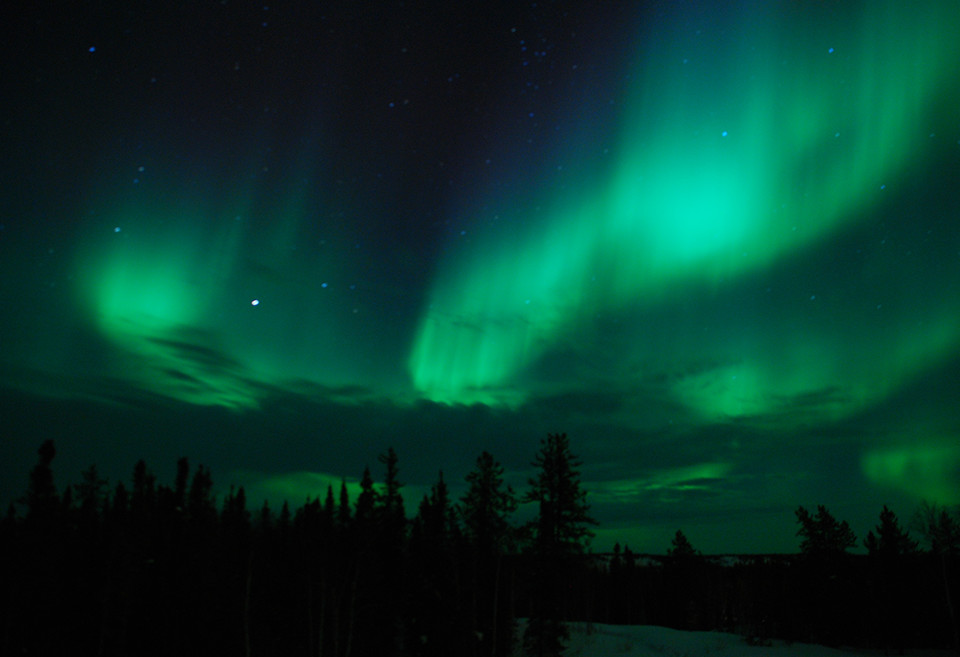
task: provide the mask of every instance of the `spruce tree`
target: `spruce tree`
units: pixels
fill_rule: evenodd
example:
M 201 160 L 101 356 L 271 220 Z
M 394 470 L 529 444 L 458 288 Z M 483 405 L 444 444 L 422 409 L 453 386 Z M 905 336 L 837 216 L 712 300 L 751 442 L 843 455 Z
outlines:
M 130 510 L 133 535 L 141 550 L 147 553 L 147 545 L 151 539 L 150 533 L 154 531 L 157 506 L 156 480 L 154 475 L 148 471 L 147 466 L 144 460 L 139 460 L 134 467 L 132 489 L 130 499 Z
M 517 510 L 517 499 L 512 487 L 504 484 L 502 467 L 489 452 L 484 451 L 477 459 L 475 469 L 465 477 L 469 487 L 461 500 L 461 504 L 465 533 L 477 551 L 485 555 L 493 555 L 504 552 L 511 537 L 509 517 Z
M 384 513 L 387 517 L 389 523 L 402 525 L 405 518 L 404 505 L 400 490 L 403 485 L 399 480 L 398 457 L 395 451 L 391 446 L 385 454 L 381 454 L 378 458 L 379 462 L 385 466 L 384 490 L 381 502 Z M 397 529 L 395 526 L 390 529 Z M 402 527 L 398 528 L 402 531 Z
M 379 630 L 378 635 L 382 638 L 378 652 L 396 654 L 400 653 L 402 642 L 401 603 L 403 562 L 406 534 L 406 521 L 404 503 L 401 493 L 403 485 L 399 479 L 398 456 L 391 446 L 386 452 L 378 457 L 378 461 L 385 467 L 383 491 L 379 498 L 376 513 L 378 526 L 375 546 L 375 556 L 380 574 L 379 583 L 382 594 L 378 604 Z
M 597 523 L 589 515 L 589 506 L 586 501 L 586 491 L 581 488 L 579 467 L 583 464 L 572 454 L 567 434 L 550 434 L 542 442 L 533 464 L 538 468 L 538 474 L 527 482 L 532 488 L 524 497 L 524 501 L 538 503 L 538 515 L 532 523 L 533 542 L 530 551 L 534 561 L 535 597 L 530 621 L 524 636 L 524 649 L 527 655 L 539 657 L 560 655 L 568 633 L 563 621 L 569 596 L 566 586 L 571 580 L 592 533 L 589 526 Z
M 441 471 L 429 494 L 423 497 L 412 525 L 409 547 L 407 619 L 408 652 L 413 655 L 425 657 L 465 654 L 462 610 L 459 581 L 458 544 L 459 529 L 454 507 L 449 498 L 449 493 Z
M 667 553 L 669 557 L 682 558 L 689 558 L 699 556 L 700 552 L 694 548 L 685 535 L 682 530 L 678 530 L 671 542 L 671 546 Z
M 908 533 L 902 529 L 894 512 L 884 505 L 880 515 L 880 524 L 876 526 L 877 535 L 871 530 L 863 543 L 871 556 L 877 556 L 883 559 L 888 559 L 915 553 L 918 547 L 918 543 L 910 538 Z
M 102 511 L 106 506 L 107 498 L 107 480 L 100 478 L 95 463 L 82 473 L 82 483 L 74 486 L 80 503 L 80 511 L 81 525 L 88 529 L 93 527 L 97 523 Z
M 191 481 L 187 501 L 187 510 L 190 520 L 196 525 L 208 526 L 214 524 L 216 517 L 215 501 L 212 493 L 213 485 L 210 469 L 200 464 L 197 469 Z
M 871 575 L 870 608 L 869 617 L 875 624 L 871 634 L 882 639 L 886 649 L 894 648 L 901 653 L 907 640 L 907 627 L 916 627 L 916 619 L 909 618 L 916 613 L 915 606 L 908 603 L 915 574 L 912 570 L 913 560 L 907 558 L 917 553 L 918 544 L 901 527 L 894 512 L 884 505 L 880 515 L 880 524 L 876 526 L 877 533 L 870 531 L 864 541 L 870 556 Z
M 379 499 L 379 495 L 374 486 L 374 482 L 368 466 L 364 470 L 360 485 L 361 491 L 357 498 L 354 517 L 358 527 L 362 534 L 364 539 L 369 540 L 369 534 L 375 522 L 375 515 Z
M 469 488 L 461 500 L 461 512 L 470 558 L 471 613 L 474 635 L 478 637 L 478 653 L 485 655 L 502 655 L 510 652 L 512 633 L 512 614 L 508 603 L 504 556 L 510 552 L 515 532 L 510 523 L 511 515 L 516 511 L 518 502 L 513 489 L 504 483 L 503 468 L 488 451 L 484 451 L 478 458 L 474 469 L 465 477 Z
M 912 525 L 919 531 L 934 554 L 943 554 L 952 555 L 960 552 L 960 506 L 952 508 L 934 503 L 923 501 L 914 515 Z
M 664 565 L 664 576 L 668 582 L 668 592 L 663 601 L 665 606 L 669 611 L 669 625 L 688 630 L 701 630 L 700 619 L 703 606 L 702 594 L 705 575 L 704 569 L 705 563 L 700 554 L 693 546 L 681 530 L 677 530 L 667 551 L 667 560 Z
M 857 542 L 854 534 L 847 521 L 838 521 L 823 505 L 819 505 L 816 514 L 812 515 L 802 506 L 795 511 L 800 528 L 796 534 L 802 538 L 801 548 L 803 559 L 798 565 L 802 572 L 802 599 L 807 611 L 807 631 L 815 641 L 831 645 L 837 644 L 852 622 L 852 616 L 855 606 L 852 594 L 851 579 L 853 572 L 849 567 L 847 550 L 855 546 Z
M 189 477 L 189 460 L 185 457 L 181 457 L 177 463 L 177 471 L 174 492 L 174 504 L 179 510 L 183 510 L 186 505 L 187 490 Z
M 336 505 L 332 485 L 328 485 L 324 506 L 324 513 L 326 517 L 330 519 L 331 523 L 335 522 L 336 514 Z
M 346 530 L 351 520 L 351 511 L 348 491 L 345 480 L 341 480 L 341 484 L 337 514 L 337 524 L 342 533 Z
M 64 502 L 58 494 L 54 482 L 52 464 L 56 451 L 52 440 L 45 440 L 38 450 L 38 461 L 31 471 L 26 493 L 19 501 L 27 507 L 20 534 L 22 541 L 17 560 L 8 567 L 0 587 L 11 600 L 7 607 L 19 615 L 15 630 L 35 647 L 37 653 L 54 654 L 63 647 L 58 644 L 60 632 L 53 632 L 49 620 L 62 618 L 64 603 L 61 596 L 50 595 L 49 591 L 58 591 L 62 586 L 64 573 L 61 566 L 66 535 L 64 524 Z M 71 490 L 67 487 L 64 498 Z
M 27 523 L 52 524 L 58 514 L 60 502 L 54 483 L 52 463 L 56 453 L 53 440 L 45 440 L 38 451 L 39 461 L 30 474 L 28 489 L 24 501 L 27 507 L 26 516 Z
M 812 515 L 802 506 L 795 511 L 800 526 L 797 535 L 802 537 L 801 546 L 801 552 L 808 557 L 821 558 L 833 558 L 845 553 L 847 549 L 855 547 L 857 541 L 854 533 L 846 521 L 837 521 L 823 505 L 819 505 L 816 515 Z
M 913 523 L 919 530 L 929 545 L 932 553 L 938 557 L 944 598 L 953 636 L 954 649 L 960 654 L 960 620 L 957 611 L 951 582 L 956 581 L 956 575 L 953 571 L 956 567 L 956 556 L 960 551 L 960 505 L 950 508 L 924 501 L 915 514 Z

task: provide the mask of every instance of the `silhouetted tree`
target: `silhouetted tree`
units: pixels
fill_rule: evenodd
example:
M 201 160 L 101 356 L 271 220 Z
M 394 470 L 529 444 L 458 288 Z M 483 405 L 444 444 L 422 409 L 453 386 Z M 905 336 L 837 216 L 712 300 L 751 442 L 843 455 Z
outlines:
M 22 621 L 24 636 L 32 638 L 39 654 L 54 654 L 63 649 L 64 628 L 57 625 L 67 601 L 61 596 L 50 596 L 48 592 L 62 588 L 65 573 L 63 548 L 67 534 L 64 520 L 68 518 L 71 507 L 71 488 L 67 486 L 62 497 L 58 495 L 54 482 L 52 466 L 56 451 L 52 440 L 45 440 L 38 450 L 39 460 L 30 473 L 28 487 L 23 500 L 26 506 L 24 524 L 22 560 L 17 566 L 24 571 L 20 577 L 20 601 L 25 611 Z
M 852 597 L 854 592 L 851 584 L 852 572 L 849 566 L 847 550 L 856 545 L 856 537 L 846 521 L 837 521 L 823 505 L 819 505 L 816 514 L 812 515 L 802 506 L 795 511 L 800 527 L 796 535 L 802 537 L 801 550 L 804 560 L 801 566 L 803 573 L 800 594 L 802 604 L 807 614 L 806 624 L 810 639 L 830 645 L 837 645 L 856 608 Z
M 461 509 L 464 525 L 464 532 L 470 548 L 471 582 L 471 602 L 473 630 L 478 639 L 477 653 L 485 655 L 504 655 L 510 651 L 512 634 L 512 609 L 506 604 L 504 578 L 504 555 L 512 548 L 514 531 L 510 523 L 510 516 L 516 511 L 518 503 L 513 489 L 504 482 L 502 466 L 485 450 L 477 459 L 474 470 L 466 475 L 468 489 L 461 499 Z
M 669 623 L 675 627 L 692 630 L 702 630 L 705 602 L 706 578 L 706 564 L 699 551 L 694 548 L 682 530 L 677 530 L 667 551 L 664 574 L 669 583 L 669 593 L 664 601 L 669 615 Z
M 676 558 L 687 558 L 699 556 L 700 552 L 694 548 L 685 535 L 682 530 L 678 530 L 671 542 L 671 546 L 667 552 L 668 556 Z
M 880 522 L 876 527 L 876 533 L 869 531 L 864 542 L 870 556 L 872 576 L 870 595 L 871 618 L 875 620 L 874 636 L 883 638 L 885 648 L 896 648 L 901 653 L 906 643 L 906 629 L 917 625 L 913 616 L 915 606 L 907 600 L 910 582 L 916 575 L 912 567 L 916 561 L 907 558 L 917 555 L 918 545 L 900 525 L 894 512 L 884 505 L 880 515 Z
M 568 632 L 564 623 L 568 598 L 567 586 L 573 579 L 574 571 L 592 533 L 589 526 L 597 523 L 589 515 L 589 506 L 586 501 L 586 491 L 581 488 L 579 467 L 583 464 L 572 454 L 566 434 L 550 434 L 542 442 L 533 464 L 538 468 L 538 474 L 528 482 L 532 488 L 524 497 L 524 501 L 538 503 L 538 515 L 531 525 L 533 536 L 531 551 L 534 561 L 534 583 L 535 590 L 530 620 L 524 635 L 524 649 L 527 655 L 539 657 L 560 655 Z
M 336 517 L 336 504 L 332 485 L 328 485 L 327 492 L 324 504 L 324 513 L 331 521 L 333 523 Z
M 13 568 L 12 565 L 22 561 L 21 551 L 23 547 L 23 540 L 20 531 L 21 527 L 14 503 L 9 503 L 6 514 L 0 524 L 0 569 L 5 583 L 0 588 L 0 654 L 13 654 L 21 649 L 17 647 L 17 623 L 19 610 L 23 610 L 24 602 L 19 594 L 23 587 L 24 568 Z
M 918 543 L 910 538 L 908 533 L 902 529 L 894 512 L 884 505 L 880 515 L 880 523 L 876 528 L 877 533 L 869 531 L 864 543 L 870 555 L 882 558 L 894 558 L 915 553 L 918 548 Z
M 131 516 L 130 531 L 133 547 L 143 558 L 151 550 L 156 529 L 157 494 L 155 476 L 148 471 L 145 461 L 139 459 L 134 468 L 132 486 L 130 497 L 130 512 Z
M 217 550 L 216 564 L 221 572 L 219 587 L 222 591 L 221 607 L 225 616 L 222 620 L 226 635 L 222 641 L 223 647 L 234 646 L 236 651 L 248 655 L 251 651 L 251 602 L 253 580 L 252 561 L 252 543 L 250 514 L 247 509 L 245 491 L 242 486 L 236 489 L 232 486 L 224 499 L 220 519 L 220 543 Z
M 336 592 L 331 612 L 333 617 L 331 623 L 331 654 L 337 657 L 342 654 L 341 647 L 348 644 L 350 636 L 350 627 L 347 622 L 352 622 L 352 610 L 356 581 L 355 544 L 353 538 L 350 501 L 346 482 L 342 480 L 339 494 L 335 525 L 336 529 L 333 555 L 332 559 L 336 567 L 335 574 L 335 584 Z
M 273 526 L 273 513 L 267 500 L 265 500 L 259 512 L 257 519 L 257 527 L 264 533 L 269 533 Z
M 105 479 L 100 478 L 95 463 L 82 473 L 82 481 L 75 488 L 79 502 L 80 520 L 81 526 L 90 531 L 94 530 L 101 517 L 101 513 L 106 506 L 107 496 L 106 492 L 108 483 Z
M 376 513 L 378 523 L 375 548 L 379 577 L 380 598 L 376 608 L 379 628 L 377 636 L 382 639 L 378 654 L 397 654 L 401 652 L 403 639 L 402 616 L 403 558 L 406 536 L 406 521 L 403 497 L 401 491 L 403 485 L 399 478 L 398 456 L 391 446 L 387 452 L 378 456 L 378 460 L 384 467 L 384 477 L 383 490 Z
M 408 611 L 408 652 L 412 655 L 437 657 L 456 654 L 465 654 L 464 625 L 458 566 L 459 529 L 454 508 L 450 501 L 447 487 L 441 471 L 438 480 L 432 487 L 429 495 L 424 495 L 412 524 L 409 548 L 409 573 L 410 605 Z
M 199 524 L 211 524 L 216 515 L 215 501 L 212 492 L 213 484 L 210 469 L 200 465 L 197 469 L 191 481 L 187 503 L 187 512 L 190 519 Z
M 369 469 L 365 467 L 352 525 L 356 543 L 351 567 L 353 580 L 350 587 L 347 621 L 347 651 L 355 650 L 359 654 L 398 654 L 402 638 L 399 611 L 399 602 L 405 522 L 395 451 L 390 450 L 378 460 L 386 466 L 386 481 L 381 490 L 377 490 Z
M 359 530 L 364 534 L 361 538 L 367 541 L 371 539 L 372 528 L 376 521 L 375 516 L 380 494 L 375 490 L 374 482 L 369 467 L 365 467 L 360 485 L 361 491 L 357 498 L 354 519 Z
M 923 501 L 915 513 L 911 524 L 921 533 L 933 554 L 957 554 L 960 550 L 960 506 L 952 508 L 937 504 Z
M 340 490 L 337 517 L 337 522 L 340 527 L 346 528 L 351 519 L 351 513 L 348 489 L 345 481 L 342 481 Z
M 327 617 L 326 605 L 329 597 L 328 558 L 333 540 L 333 517 L 328 517 L 318 498 L 310 500 L 296 512 L 294 521 L 296 550 L 294 554 L 297 569 L 300 573 L 302 592 L 306 602 L 305 606 L 306 620 L 305 626 L 308 655 L 314 655 L 322 653 L 326 638 L 325 634 Z
M 461 500 L 461 505 L 465 534 L 478 553 L 490 555 L 503 552 L 508 546 L 511 536 L 510 516 L 516 511 L 518 502 L 511 486 L 505 485 L 502 467 L 489 452 L 484 451 L 477 459 L 474 470 L 467 474 L 465 478 L 469 488 Z
M 126 527 L 129 521 L 130 501 L 130 494 L 122 481 L 117 483 L 113 494 L 108 513 L 109 517 L 108 519 L 111 525 L 116 526 Z
M 174 492 L 174 506 L 183 510 L 186 506 L 187 489 L 189 481 L 189 460 L 185 457 L 181 457 L 178 461 Z
M 178 589 L 178 596 L 183 602 L 176 610 L 178 616 L 177 623 L 182 632 L 176 639 L 176 650 L 205 651 L 214 651 L 217 641 L 211 636 L 210 627 L 224 628 L 223 614 L 227 612 L 227 606 L 221 603 L 224 592 L 220 585 L 223 562 L 218 543 L 219 526 L 217 509 L 212 491 L 212 476 L 209 468 L 199 465 L 191 478 L 186 494 L 185 506 L 177 505 L 174 524 L 179 526 L 179 540 L 174 547 L 172 580 Z M 240 631 L 231 631 L 228 636 L 218 637 L 220 643 L 234 647 Z M 182 473 L 178 470 L 177 488 L 174 499 L 179 500 L 179 488 L 182 484 Z M 234 594 L 231 603 L 238 598 Z
M 139 460 L 136 464 L 134 469 L 132 494 L 131 498 L 132 510 L 133 513 L 143 513 L 142 507 L 155 504 L 155 476 L 148 471 L 145 461 Z
M 399 480 L 398 457 L 394 449 L 390 447 L 386 453 L 379 456 L 378 461 L 385 466 L 384 490 L 381 501 L 387 531 L 396 534 L 390 537 L 391 541 L 398 538 L 397 534 L 402 535 L 404 530 L 405 516 L 403 499 L 400 491 L 403 485 Z
M 957 556 L 960 552 L 960 506 L 949 508 L 924 501 L 915 513 L 913 525 L 918 528 L 940 563 L 941 578 L 945 603 L 953 637 L 954 648 L 960 653 L 960 624 L 958 620 L 954 601 L 956 584 L 955 572 Z
M 633 624 L 639 622 L 642 618 L 642 596 L 643 592 L 636 582 L 637 570 L 635 556 L 627 544 L 621 547 L 618 541 L 614 546 L 613 553 L 609 566 L 609 597 L 607 621 L 618 624 Z
M 24 500 L 26 507 L 26 519 L 28 523 L 54 523 L 59 510 L 60 502 L 54 483 L 52 464 L 56 451 L 52 439 L 43 442 L 38 451 L 39 461 L 31 471 L 27 490 Z
M 840 555 L 856 545 L 856 537 L 849 525 L 846 521 L 837 521 L 823 505 L 818 505 L 817 514 L 813 516 L 802 506 L 795 511 L 800 526 L 797 535 L 802 537 L 801 546 L 801 551 L 804 555 L 821 558 L 828 558 Z

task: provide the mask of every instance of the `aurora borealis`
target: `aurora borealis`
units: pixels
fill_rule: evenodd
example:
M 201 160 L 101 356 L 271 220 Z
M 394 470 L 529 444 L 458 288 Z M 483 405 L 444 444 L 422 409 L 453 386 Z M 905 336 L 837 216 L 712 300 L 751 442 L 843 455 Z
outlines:
M 116 482 L 143 456 L 161 474 L 182 455 L 211 466 L 217 484 L 244 484 L 251 498 L 317 495 L 344 477 L 351 482 L 389 446 L 396 447 L 411 509 L 442 467 L 448 482 L 459 481 L 484 448 L 501 460 L 516 487 L 523 488 L 539 438 L 553 430 L 569 433 L 600 528 L 594 545 L 605 550 L 617 539 L 640 551 L 663 551 L 678 527 L 704 552 L 795 550 L 794 507 L 825 504 L 864 536 L 885 503 L 907 518 L 921 500 L 960 504 L 960 86 L 960 5 L 931 3 L 639 3 L 592 11 L 575 3 L 359 8 L 347 3 L 244 7 L 228 2 L 57 15 L 25 11 L 4 48 L 4 122 L 0 374 L 3 396 L 2 503 L 21 493 L 40 441 L 57 439 L 59 475 L 68 478 L 93 461 Z

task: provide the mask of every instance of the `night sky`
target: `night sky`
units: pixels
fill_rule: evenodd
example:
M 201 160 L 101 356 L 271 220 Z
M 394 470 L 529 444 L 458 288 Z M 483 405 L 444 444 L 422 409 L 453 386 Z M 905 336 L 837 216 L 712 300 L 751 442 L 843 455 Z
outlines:
M 245 485 L 252 506 L 302 503 L 344 478 L 352 484 L 391 445 L 398 451 L 409 514 L 442 468 L 455 496 L 482 449 L 493 453 L 522 492 L 540 440 L 550 432 L 568 433 L 598 526 L 593 548 L 605 551 L 617 540 L 637 551 L 664 552 L 678 527 L 704 552 L 796 552 L 795 507 L 824 504 L 863 538 L 886 503 L 907 521 L 920 501 L 960 504 L 960 4 L 950 1 L 568 3 L 564 2 L 222 2 L 32 3 L 6 11 L 2 57 L 0 242 L 0 503 L 21 495 L 41 441 L 56 440 L 55 474 L 61 487 L 94 462 L 114 485 L 143 457 L 163 483 L 172 483 L 177 457 L 210 466 L 217 486 Z

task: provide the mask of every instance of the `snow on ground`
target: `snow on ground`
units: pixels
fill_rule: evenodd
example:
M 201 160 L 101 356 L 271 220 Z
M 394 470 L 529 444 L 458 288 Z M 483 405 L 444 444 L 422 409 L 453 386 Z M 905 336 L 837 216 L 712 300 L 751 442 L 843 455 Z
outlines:
M 572 623 L 570 627 L 570 639 L 567 644 L 566 657 L 853 657 L 880 656 L 884 654 L 882 650 L 875 651 L 831 648 L 817 645 L 771 641 L 769 646 L 750 646 L 740 635 L 718 632 L 702 632 L 682 631 L 656 626 L 625 626 L 596 624 Z M 908 651 L 904 654 L 911 657 L 944 657 L 954 654 L 950 651 L 923 650 Z

